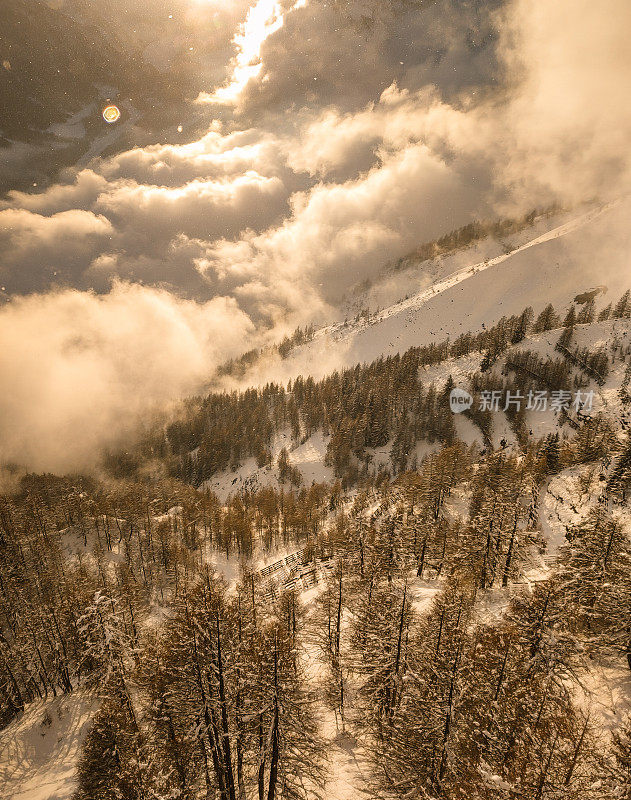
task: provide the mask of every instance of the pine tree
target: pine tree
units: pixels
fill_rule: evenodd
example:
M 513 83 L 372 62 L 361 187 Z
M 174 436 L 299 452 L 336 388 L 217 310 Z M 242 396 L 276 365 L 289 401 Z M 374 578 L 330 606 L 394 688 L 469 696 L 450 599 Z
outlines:
M 147 796 L 147 786 L 144 779 L 139 733 L 128 703 L 123 701 L 124 690 L 117 684 L 117 678 L 113 676 L 105 687 L 105 697 L 100 708 L 97 712 L 85 740 L 77 769 L 77 788 L 73 800 L 144 800 Z
M 545 468 L 547 473 L 551 474 L 559 471 L 561 449 L 558 431 L 553 434 L 548 434 L 545 439 L 541 448 L 541 452 L 545 460 Z
M 348 657 L 345 651 L 342 630 L 343 617 L 346 604 L 345 565 L 341 557 L 332 572 L 328 577 L 323 590 L 318 599 L 318 609 L 314 637 L 325 665 L 324 688 L 325 696 L 330 707 L 334 710 L 337 721 L 338 715 L 343 729 L 345 724 L 346 694 L 348 678 Z
M 454 797 L 456 787 L 461 784 L 464 792 L 471 792 L 468 770 L 470 765 L 464 755 L 463 745 L 466 740 L 459 700 L 468 667 L 469 640 L 467 630 L 471 617 L 473 594 L 466 588 L 450 583 L 437 598 L 429 615 L 422 627 L 411 639 L 407 654 L 408 674 L 398 706 L 376 744 L 374 758 L 377 772 L 385 789 L 402 797 L 413 796 Z
M 631 800 L 631 718 L 627 717 L 618 731 L 614 731 L 612 736 L 613 740 L 614 772 L 614 786 L 615 796 L 621 798 L 621 800 Z
M 607 485 L 608 490 L 614 492 L 623 499 L 625 499 L 628 488 L 631 484 L 631 442 L 629 442 L 617 459 L 616 463 L 608 480 Z
M 613 318 L 627 318 L 631 313 L 631 291 L 627 290 L 622 296 L 614 308 L 612 315 Z
M 612 305 L 610 302 L 606 307 L 602 309 L 598 316 L 598 322 L 608 321 L 612 314 Z
M 590 324 L 594 321 L 595 315 L 595 302 L 593 298 L 586 302 L 581 310 L 578 315 L 576 320 L 578 324 Z
M 576 309 L 574 305 L 572 305 L 567 313 L 562 325 L 566 328 L 573 328 L 577 322 L 577 318 Z
M 570 543 L 566 548 L 559 572 L 559 578 L 567 603 L 568 623 L 572 629 L 585 634 L 595 648 L 613 648 L 626 657 L 631 651 L 631 621 L 629 617 L 631 606 L 631 541 L 621 526 L 601 505 L 589 514 L 588 518 L 570 533 Z
M 381 737 L 399 704 L 407 663 L 407 651 L 408 633 L 412 617 L 409 595 L 406 582 L 380 580 L 374 577 L 362 581 L 353 603 L 354 615 L 351 625 L 350 638 L 353 671 L 359 676 L 359 710 L 358 721 Z
M 539 333 L 560 327 L 560 320 L 552 304 L 548 304 L 539 315 L 533 326 L 533 333 Z

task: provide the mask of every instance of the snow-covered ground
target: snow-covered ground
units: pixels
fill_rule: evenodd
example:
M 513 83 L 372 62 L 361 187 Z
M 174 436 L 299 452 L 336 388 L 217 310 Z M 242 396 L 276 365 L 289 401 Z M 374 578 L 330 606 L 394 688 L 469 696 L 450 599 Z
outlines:
M 451 336 L 492 325 L 499 317 L 520 312 L 529 304 L 537 310 L 550 301 L 563 313 L 577 293 L 604 283 L 609 290 L 599 303 L 615 302 L 627 287 L 628 275 L 620 273 L 617 265 L 595 264 L 575 254 L 606 233 L 613 220 L 630 209 L 625 203 L 556 220 L 549 230 L 523 231 L 512 241 L 510 250 L 494 240 L 482 242 L 467 250 L 430 264 L 430 284 L 425 274 L 403 276 L 418 289 L 407 299 L 393 303 L 366 322 L 333 325 L 318 332 L 312 342 L 292 352 L 286 361 L 259 365 L 246 382 L 255 383 L 301 373 L 321 376 L 340 366 L 348 366 Z M 80 747 L 97 704 L 79 691 L 71 696 L 32 703 L 25 713 L 0 733 L 0 800 L 70 800 L 74 787 L 73 778 Z M 540 557 L 535 554 L 524 585 L 480 593 L 480 618 L 489 623 L 501 617 L 514 591 L 529 591 L 528 584 L 552 575 L 568 530 L 580 522 L 598 501 L 600 464 L 561 471 L 542 487 L 537 508 L 545 550 Z M 222 499 L 245 488 L 279 487 L 277 461 L 280 450 L 287 447 L 290 464 L 300 469 L 304 485 L 333 479 L 332 470 L 324 464 L 328 439 L 320 431 L 296 446 L 287 430 L 276 437 L 272 447 L 273 467 L 258 467 L 254 459 L 247 459 L 237 470 L 218 474 L 204 484 Z M 363 791 L 365 764 L 362 747 L 350 730 L 342 731 L 333 713 L 322 707 L 321 731 L 327 741 L 329 777 L 325 790 L 326 800 L 347 800 Z M 576 690 L 582 704 L 609 729 L 631 708 L 631 677 L 624 665 L 593 663 L 581 676 Z M 614 338 L 628 345 L 631 341 L 630 322 L 614 320 L 576 328 L 574 343 L 594 350 L 609 345 Z M 471 373 L 479 369 L 481 354 L 475 353 L 422 370 L 423 383 L 443 383 L 449 374 L 458 385 L 466 386 Z M 616 362 L 604 386 L 595 388 L 595 412 L 603 410 L 623 428 L 627 414 L 618 393 L 624 367 Z M 442 582 L 411 579 L 410 588 L 415 613 L 426 615 Z M 559 357 L 553 350 L 560 331 L 553 331 L 526 338 L 516 348 L 533 350 L 542 357 Z M 87 543 L 77 526 L 64 533 L 64 553 L 70 559 L 91 549 L 94 532 L 90 530 Z M 527 426 L 537 438 L 558 429 L 558 415 L 528 413 Z M 465 517 L 469 498 L 466 487 L 457 487 L 445 503 L 445 513 L 452 518 Z M 213 553 L 210 560 L 231 586 L 239 576 L 237 557 Z M 455 418 L 458 435 L 466 444 L 483 444 L 480 431 L 463 415 Z M 493 440 L 515 441 L 506 417 L 499 412 L 494 420 Z M 251 563 L 258 571 L 292 554 L 288 552 L 255 553 Z M 372 452 L 374 464 L 388 465 L 390 449 L 388 445 Z M 318 585 L 301 592 L 302 601 L 310 608 L 319 593 Z M 419 462 L 435 448 L 419 442 L 416 454 Z M 147 623 L 160 625 L 162 611 L 158 606 Z M 624 524 L 631 526 L 626 509 L 613 509 Z M 108 557 L 113 563 L 122 556 L 117 542 Z M 317 684 L 319 666 L 314 662 L 309 667 Z M 176 506 L 156 522 L 182 512 Z M 494 369 L 499 379 L 505 359 L 500 359 Z M 397 276 L 397 292 L 405 281 Z
M 275 356 L 264 357 L 246 375 L 241 385 L 263 385 L 271 380 L 286 381 L 300 374 L 322 377 L 335 370 L 374 360 L 380 356 L 402 353 L 411 347 L 457 338 L 461 333 L 489 328 L 502 317 L 520 313 L 528 305 L 538 312 L 548 303 L 553 303 L 560 314 L 568 309 L 577 294 L 600 286 L 607 289 L 596 299 L 600 309 L 610 301 L 616 302 L 629 285 L 628 265 L 619 254 L 631 252 L 631 230 L 626 223 L 631 209 L 631 200 L 626 199 L 604 206 L 595 206 L 586 211 L 569 212 L 544 220 L 502 242 L 489 238 L 461 251 L 423 263 L 402 273 L 383 296 L 389 298 L 390 304 L 366 320 L 341 322 L 319 329 L 311 341 L 293 350 L 285 360 Z
M 4 800 L 70 800 L 75 788 L 74 775 L 83 740 L 89 728 L 91 718 L 97 707 L 97 701 L 80 691 L 70 695 L 34 702 L 27 707 L 25 713 L 0 732 L 0 797 Z
M 566 533 L 586 519 L 591 509 L 598 505 L 600 493 L 600 474 L 607 471 L 602 465 L 583 465 L 565 470 L 550 479 L 541 489 L 539 505 L 539 518 L 546 547 L 543 569 L 539 571 L 538 578 L 546 578 L 552 575 L 562 547 L 567 544 Z M 583 660 L 582 668 L 577 671 L 572 682 L 572 686 L 576 701 L 596 726 L 604 732 L 608 732 L 616 728 L 631 711 L 631 673 L 625 658 L 609 659 L 606 663 L 588 655 Z M 631 535 L 631 519 L 626 508 L 613 507 L 614 514 Z
M 74 787 L 74 774 L 81 746 L 97 702 L 81 692 L 69 696 L 33 703 L 0 734 L 0 797 L 4 800 L 70 800 Z M 598 500 L 597 491 L 600 471 L 590 464 L 565 470 L 553 477 L 542 487 L 538 512 L 546 549 L 543 561 L 530 577 L 538 581 L 550 576 L 565 540 L 565 531 L 583 519 Z M 362 741 L 352 723 L 353 678 L 350 674 L 348 688 L 348 723 L 344 726 L 323 701 L 318 703 L 319 731 L 324 740 L 327 757 L 327 776 L 324 788 L 326 800 L 349 800 L 365 791 L 369 784 L 370 768 Z M 631 674 L 622 663 L 604 663 L 586 660 L 585 668 L 578 671 L 573 689 L 579 703 L 604 732 L 614 729 L 631 709 Z M 528 579 L 525 585 L 512 585 L 508 590 L 496 589 L 479 592 L 476 618 L 487 625 L 498 622 L 508 607 L 514 592 L 530 591 Z M 422 580 L 410 573 L 408 586 L 414 612 L 420 619 L 430 611 L 433 600 L 444 584 L 444 579 Z M 307 642 L 304 654 L 309 685 L 317 694 L 323 678 L 323 667 L 318 650 Z M 469 497 L 468 485 L 464 484 L 455 488 L 445 502 L 445 513 L 452 518 L 466 515 Z M 231 585 L 238 578 L 239 559 L 215 553 L 211 561 Z M 256 569 L 263 570 L 280 559 L 287 560 L 292 554 L 289 549 L 266 554 L 258 553 L 252 560 Z M 305 590 L 297 587 L 308 616 L 313 612 L 323 584 L 321 580 Z M 176 505 L 165 514 L 154 517 L 154 521 L 165 521 L 181 513 L 182 509 Z M 65 539 L 83 540 L 79 529 L 68 529 Z M 146 623 L 159 626 L 162 618 L 158 608 Z M 363 513 L 369 517 L 377 506 L 370 503 Z M 631 527 L 631 520 L 621 512 L 621 520 Z M 67 556 L 72 557 L 72 549 L 68 543 Z M 347 625 L 349 612 L 344 612 Z
M 283 448 L 287 449 L 289 463 L 300 470 L 303 478 L 303 484 L 307 487 L 314 483 L 333 481 L 333 470 L 324 464 L 329 437 L 325 437 L 320 430 L 296 447 L 289 432 L 285 431 L 276 436 L 271 446 L 272 466 L 259 467 L 254 458 L 246 458 L 236 471 L 227 470 L 219 473 L 203 483 L 200 489 L 209 489 L 222 499 L 245 489 L 255 490 L 270 486 L 277 489 L 281 487 L 277 465 L 278 456 Z

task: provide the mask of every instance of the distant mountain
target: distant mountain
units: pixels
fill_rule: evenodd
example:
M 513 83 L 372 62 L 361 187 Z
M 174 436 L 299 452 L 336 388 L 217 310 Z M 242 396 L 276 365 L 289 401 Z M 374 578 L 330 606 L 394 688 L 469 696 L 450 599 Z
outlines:
M 620 259 L 604 259 L 595 273 L 592 241 L 610 241 L 613 252 L 628 253 L 631 237 L 626 223 L 631 205 L 623 200 L 605 205 L 588 205 L 575 210 L 535 215 L 529 225 L 515 221 L 470 225 L 431 244 L 423 245 L 399 261 L 387 264 L 372 282 L 359 286 L 338 306 L 337 320 L 319 329 L 298 330 L 274 349 L 245 353 L 241 358 L 223 365 L 221 372 L 243 384 L 263 386 L 270 381 L 294 379 L 298 374 L 321 378 L 333 369 L 343 369 L 384 357 L 401 354 L 412 347 L 427 345 L 496 324 L 502 317 L 520 313 L 530 305 L 537 313 L 550 301 L 565 315 L 574 298 L 596 298 L 597 305 L 603 306 L 627 289 L 627 272 Z
M 107 28 L 106 18 L 102 17 L 103 25 L 92 24 L 90 18 L 75 14 L 70 15 L 39 0 L 4 0 L 0 40 L 0 137 L 25 142 L 41 140 L 44 133 L 52 124 L 65 121 L 70 115 L 109 92 L 131 98 L 136 107 L 141 107 L 153 97 L 174 94 L 168 79 L 145 61 L 140 53 L 120 41 L 112 27 Z
M 174 68 L 178 66 L 169 57 L 175 51 L 181 55 L 181 47 L 178 51 L 178 39 L 186 28 L 185 17 L 186 0 L 102 0 L 96 3 L 91 0 L 43 0 L 50 8 L 70 18 L 77 24 L 85 28 L 95 30 L 109 42 L 116 42 L 117 48 L 134 53 L 153 66 Z M 154 58 L 154 51 L 158 52 L 158 57 Z

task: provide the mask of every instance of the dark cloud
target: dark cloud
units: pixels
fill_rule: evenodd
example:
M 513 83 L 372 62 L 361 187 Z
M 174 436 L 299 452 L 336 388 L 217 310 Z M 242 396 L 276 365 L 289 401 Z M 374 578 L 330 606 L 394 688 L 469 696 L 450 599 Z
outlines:
M 342 2 L 313 0 L 287 15 L 284 26 L 266 41 L 262 49 L 262 79 L 250 82 L 239 99 L 238 110 L 246 119 L 266 118 L 283 109 L 320 108 L 332 105 L 339 109 L 356 110 L 378 97 L 393 81 L 413 90 L 429 85 L 435 85 L 443 98 L 455 98 L 463 91 L 496 84 L 498 76 L 498 66 L 495 54 L 496 31 L 493 13 L 501 2 L 463 2 L 459 0 L 438 0 L 434 2 L 383 2 L 379 0 L 346 0 Z

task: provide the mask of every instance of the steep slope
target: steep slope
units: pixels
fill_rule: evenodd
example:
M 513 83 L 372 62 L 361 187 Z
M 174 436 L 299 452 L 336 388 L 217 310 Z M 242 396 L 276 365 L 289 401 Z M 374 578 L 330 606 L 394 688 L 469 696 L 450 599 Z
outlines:
M 380 356 L 404 352 L 410 347 L 456 337 L 462 333 L 490 327 L 502 317 L 517 314 L 530 304 L 537 313 L 550 301 L 559 312 L 567 310 L 576 294 L 601 286 L 600 307 L 616 300 L 628 285 L 628 254 L 631 250 L 631 234 L 625 222 L 631 209 L 630 201 L 625 199 L 615 203 L 557 215 L 502 241 L 489 238 L 459 252 L 416 265 L 364 297 L 365 306 L 393 295 L 402 299 L 375 313 L 320 329 L 308 343 L 293 349 L 285 359 L 263 359 L 247 373 L 244 383 L 260 385 L 273 378 L 287 380 L 299 374 L 321 377 L 333 370 L 372 360 Z
M 297 470 L 305 486 L 334 479 L 334 472 L 327 456 L 331 435 L 321 429 L 296 441 L 288 427 L 275 433 L 271 440 L 269 463 L 260 466 L 254 457 L 243 458 L 238 466 L 219 471 L 202 484 L 223 499 L 245 490 L 252 491 L 269 486 L 279 489 L 281 485 L 278 466 L 279 455 L 284 448 L 287 452 L 289 465 Z M 474 376 L 484 374 L 493 387 L 500 390 L 517 354 L 528 351 L 542 364 L 563 361 L 562 355 L 555 349 L 562 330 L 557 328 L 542 333 L 532 334 L 505 350 L 489 371 L 480 372 L 483 353 L 476 350 L 464 356 L 447 358 L 435 364 L 422 367 L 418 378 L 425 388 L 433 384 L 440 392 L 449 378 L 459 387 L 469 390 Z M 582 388 L 583 393 L 590 393 L 591 407 L 589 414 L 604 414 L 616 429 L 623 430 L 629 426 L 630 414 L 618 391 L 625 380 L 626 362 L 612 357 L 609 373 L 601 386 L 594 380 Z M 593 353 L 608 353 L 614 341 L 619 352 L 628 352 L 631 347 L 631 323 L 626 319 L 613 319 L 602 322 L 575 326 L 571 348 L 581 348 Z M 532 441 L 557 433 L 563 438 L 573 438 L 576 430 L 559 411 L 550 405 L 544 410 L 529 410 L 524 414 L 522 431 Z M 491 415 L 489 438 L 493 447 L 518 448 L 515 424 L 501 408 Z M 475 444 L 482 450 L 489 444 L 479 426 L 467 415 L 457 414 L 453 416 L 456 437 L 468 445 Z M 393 469 L 393 437 L 381 446 L 364 448 L 373 469 Z M 423 458 L 440 447 L 440 442 L 417 439 L 410 454 L 410 460 L 421 463 Z M 567 365 L 572 380 L 584 380 L 588 378 L 581 369 Z M 538 388 L 550 394 L 549 387 L 542 383 Z M 515 377 L 518 384 L 525 377 L 517 373 Z M 383 319 L 396 319 L 396 314 L 391 314 Z

